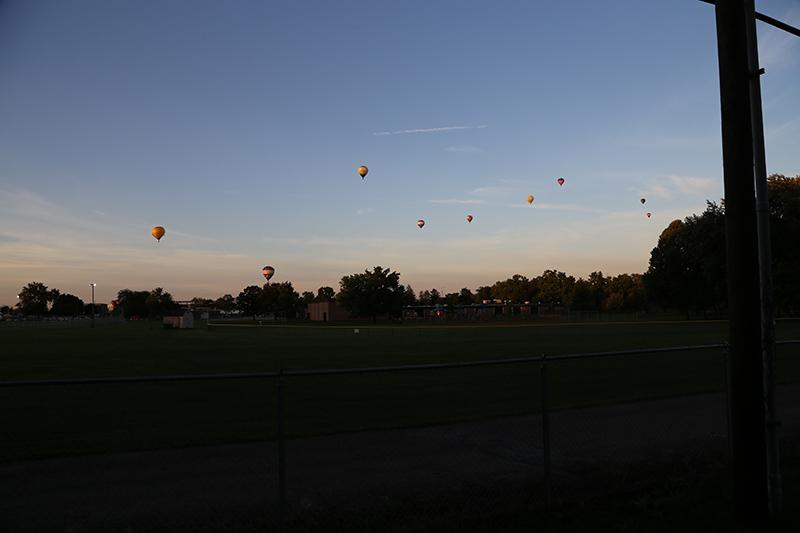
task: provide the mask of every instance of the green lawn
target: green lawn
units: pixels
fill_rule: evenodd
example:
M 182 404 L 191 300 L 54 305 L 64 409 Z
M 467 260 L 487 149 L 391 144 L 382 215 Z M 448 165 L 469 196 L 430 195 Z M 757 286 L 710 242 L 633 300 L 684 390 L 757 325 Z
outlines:
M 456 368 L 335 375 L 295 376 L 290 372 L 462 362 L 658 348 L 724 343 L 727 333 L 726 322 L 669 322 L 646 323 L 480 326 L 338 325 L 278 324 L 168 331 L 153 323 L 122 323 L 93 328 L 19 330 L 1 327 L 0 381 L 256 373 L 285 371 L 286 429 L 290 436 L 433 424 L 534 412 L 541 408 L 541 375 L 538 362 Z M 0 460 L 271 439 L 277 435 L 278 390 L 276 378 L 231 379 L 18 387 L 0 387 Z M 557 409 L 718 390 L 725 386 L 721 349 L 665 353 L 648 353 L 548 362 L 550 408 Z M 800 380 L 800 357 L 784 357 L 780 364 L 781 380 Z M 776 333 L 779 339 L 800 339 L 800 321 L 779 321 Z

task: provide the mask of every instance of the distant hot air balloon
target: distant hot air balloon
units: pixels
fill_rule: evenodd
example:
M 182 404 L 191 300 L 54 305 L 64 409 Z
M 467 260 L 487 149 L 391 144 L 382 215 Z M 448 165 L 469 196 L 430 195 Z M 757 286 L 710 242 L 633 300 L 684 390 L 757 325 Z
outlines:
M 423 220 L 418 220 L 417 225 L 421 228 L 425 225 L 425 221 Z
M 358 169 L 359 176 L 360 174 L 363 180 L 365 176 L 366 176 L 368 172 L 368 168 L 365 166 L 360 166 Z
M 470 222 L 473 220 L 473 216 L 472 215 L 468 215 L 467 218 L 468 222 L 472 223 Z
M 647 201 L 646 200 L 645 198 L 641 198 L 640 202 L 643 204 Z
M 272 266 L 266 266 L 262 269 L 262 273 L 268 282 L 274 274 L 275 270 Z
M 651 217 L 651 213 L 649 211 L 647 214 L 648 219 L 649 218 Z
M 164 228 L 160 226 L 157 226 L 152 229 L 151 233 L 155 239 L 156 238 L 160 243 L 160 239 L 165 235 L 165 228 Z
M 534 200 L 534 196 L 530 195 L 528 196 L 527 197 L 527 201 L 530 205 Z
M 565 181 L 563 177 L 559 177 L 557 181 L 561 187 L 562 186 L 563 186 L 564 181 Z

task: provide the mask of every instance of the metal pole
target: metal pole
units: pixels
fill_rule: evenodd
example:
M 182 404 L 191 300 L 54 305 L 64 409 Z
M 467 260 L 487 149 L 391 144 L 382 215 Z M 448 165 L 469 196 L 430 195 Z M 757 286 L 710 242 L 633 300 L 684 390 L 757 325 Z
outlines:
M 750 70 L 750 89 L 753 130 L 755 179 L 760 272 L 761 304 L 762 351 L 764 370 L 765 411 L 768 483 L 769 491 L 769 513 L 774 516 L 781 510 L 782 494 L 780 470 L 778 428 L 781 423 L 777 420 L 775 391 L 776 381 L 776 370 L 774 336 L 772 274 L 768 190 L 761 101 L 760 81 L 759 77 L 764 71 L 759 68 L 757 37 L 755 22 L 755 10 L 753 0 L 745 0 L 748 37 L 748 62 Z
M 768 507 L 765 430 L 763 364 L 761 345 L 758 242 L 754 184 L 752 123 L 750 109 L 750 71 L 748 67 L 746 13 L 744 0 L 726 0 L 715 5 L 719 66 L 723 163 L 725 191 L 725 214 L 731 381 L 731 417 L 733 502 L 735 515 L 741 523 L 756 527 L 768 518 Z
M 91 282 L 90 286 L 91 286 L 92 295 L 91 316 L 91 327 L 93 328 L 95 325 L 95 300 L 94 291 L 96 284 Z
M 278 382 L 278 433 L 279 477 L 279 516 L 280 532 L 286 532 L 286 500 L 285 477 L 285 421 L 284 398 L 284 381 L 283 370 L 281 366 L 279 373 Z
M 754 0 L 745 0 L 748 52 L 748 64 L 750 72 L 750 94 L 753 140 L 758 241 L 760 274 L 762 353 L 764 369 L 764 378 L 767 466 L 769 497 L 769 515 L 776 515 L 781 509 L 782 495 L 779 452 L 778 422 L 776 412 L 776 400 L 775 396 L 776 374 L 774 335 L 772 274 L 769 206 L 760 78 L 765 71 L 759 67 L 758 48 Z
M 547 508 L 550 509 L 552 504 L 551 480 L 550 465 L 550 430 L 549 417 L 547 367 L 545 353 L 542 353 L 540 362 L 541 376 L 542 402 L 542 420 L 543 442 L 543 460 L 546 502 Z

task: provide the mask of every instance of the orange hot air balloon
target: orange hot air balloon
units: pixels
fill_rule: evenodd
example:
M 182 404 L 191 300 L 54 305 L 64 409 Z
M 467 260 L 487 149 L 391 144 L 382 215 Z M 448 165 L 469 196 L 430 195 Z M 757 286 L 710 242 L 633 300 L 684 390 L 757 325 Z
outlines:
M 640 204 L 644 204 L 646 201 L 646 199 L 645 198 L 641 198 L 640 202 L 642 203 Z
M 275 270 L 272 266 L 266 266 L 262 269 L 262 274 L 266 279 L 268 283 L 272 276 L 273 277 Z
M 647 214 L 648 219 L 649 218 L 651 217 L 651 213 L 649 211 Z
M 368 172 L 368 168 L 365 166 L 360 166 L 358 169 L 359 176 L 360 174 L 363 180 L 365 176 L 366 176 Z
M 421 228 L 425 225 L 425 221 L 423 220 L 418 220 L 417 225 Z
M 165 228 L 164 228 L 160 226 L 157 226 L 152 229 L 151 233 L 155 239 L 156 238 L 160 243 L 160 239 L 165 235 Z
M 470 222 L 473 220 L 473 216 L 472 215 L 468 215 L 467 218 L 468 222 L 472 223 Z
M 533 202 L 534 198 L 534 196 L 530 195 L 528 196 L 527 197 L 527 201 L 530 205 Z
M 563 177 L 559 177 L 557 181 L 561 187 L 562 186 L 563 186 L 564 181 L 565 181 Z

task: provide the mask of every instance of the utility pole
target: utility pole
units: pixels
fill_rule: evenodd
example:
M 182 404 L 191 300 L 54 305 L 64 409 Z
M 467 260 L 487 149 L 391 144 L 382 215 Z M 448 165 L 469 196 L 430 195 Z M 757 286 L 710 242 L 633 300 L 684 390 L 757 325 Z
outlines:
M 755 199 L 753 143 L 750 95 L 750 70 L 748 64 L 748 47 L 745 0 L 718 0 L 715 5 L 718 46 L 724 181 L 728 296 L 729 310 L 731 444 L 734 511 L 739 521 L 751 526 L 766 522 L 768 511 L 763 370 L 762 354 L 757 221 Z

